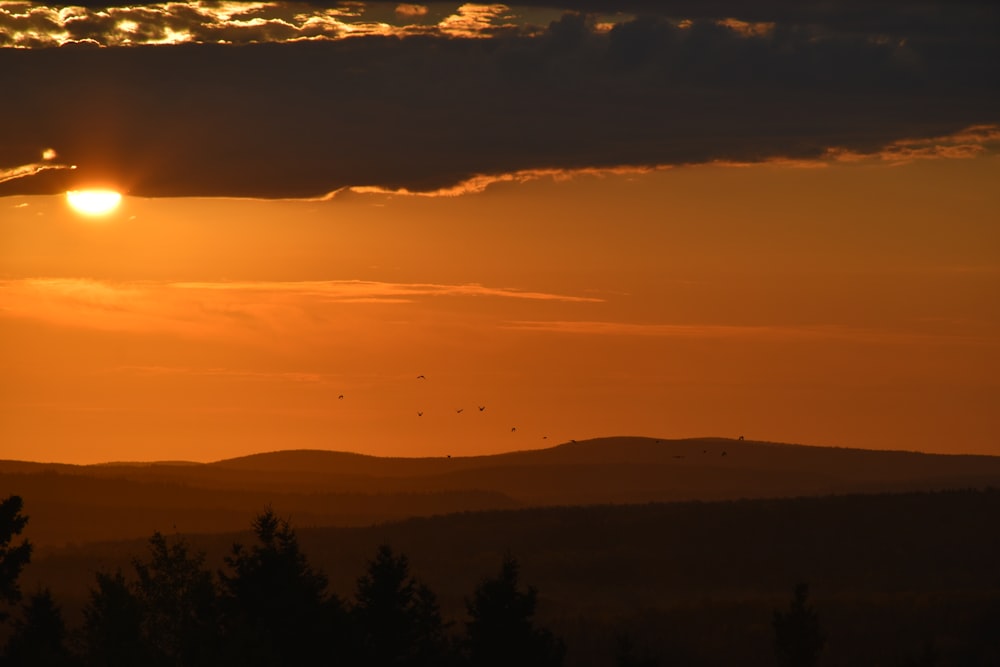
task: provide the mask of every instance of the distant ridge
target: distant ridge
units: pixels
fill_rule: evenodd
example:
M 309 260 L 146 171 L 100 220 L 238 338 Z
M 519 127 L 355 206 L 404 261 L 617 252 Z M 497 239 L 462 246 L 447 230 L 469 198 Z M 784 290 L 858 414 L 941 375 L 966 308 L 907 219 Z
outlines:
M 871 476 L 863 467 L 854 467 L 862 462 L 878 464 L 879 473 L 874 476 L 906 477 L 917 469 L 932 475 L 943 471 L 970 472 L 969 464 L 980 463 L 988 470 L 1000 472 L 1000 457 L 968 454 L 939 454 L 897 450 L 875 450 L 841 447 L 832 447 L 714 437 L 678 439 L 658 439 L 635 436 L 621 436 L 567 442 L 547 448 L 515 451 L 490 455 L 442 457 L 381 457 L 348 452 L 324 450 L 281 450 L 216 461 L 206 465 L 229 469 L 316 472 L 320 470 L 341 474 L 388 475 L 414 475 L 498 466 L 547 464 L 669 463 L 679 465 L 695 462 L 714 466 L 763 468 L 805 465 L 808 469 L 822 469 L 831 464 L 851 467 L 850 476 L 864 479 Z
M 192 461 L 180 460 L 164 460 L 162 461 L 141 462 L 129 461 L 119 461 L 98 463 L 92 465 L 99 466 L 128 466 L 141 467 L 164 466 L 193 466 L 204 465 L 201 463 Z
M 0 471 L 9 472 L 17 470 L 28 472 L 43 468 L 68 472 L 108 468 L 196 467 L 205 466 L 237 470 L 256 470 L 316 472 L 316 466 L 349 474 L 355 471 L 380 472 L 403 469 L 412 470 L 412 466 L 438 467 L 442 470 L 498 464 L 544 462 L 588 462 L 657 461 L 667 454 L 673 457 L 699 453 L 699 447 L 723 447 L 726 452 L 779 452 L 801 462 L 817 452 L 838 453 L 848 458 L 864 454 L 901 460 L 905 457 L 924 457 L 928 461 L 965 461 L 1000 462 L 1000 456 L 973 454 L 954 454 L 930 453 L 913 450 L 884 450 L 712 437 L 671 439 L 636 436 L 615 436 L 571 441 L 543 448 L 471 456 L 387 457 L 340 450 L 310 449 L 272 450 L 204 463 L 184 460 L 136 461 L 113 461 L 90 464 L 73 464 L 7 459 L 0 459 Z
M 243 529 L 251 516 L 268 504 L 308 525 L 359 526 L 410 517 L 478 510 L 557 506 L 725 500 L 1000 487 L 1000 457 L 834 448 L 721 438 L 659 439 L 639 437 L 611 437 L 565 443 L 553 447 L 482 456 L 406 458 L 320 450 L 292 450 L 267 452 L 202 464 L 186 462 L 114 463 L 85 466 L 0 460 L 0 489 L 23 496 L 31 522 L 31 539 L 39 544 L 149 536 L 151 531 L 173 528 L 185 532 L 212 532 Z

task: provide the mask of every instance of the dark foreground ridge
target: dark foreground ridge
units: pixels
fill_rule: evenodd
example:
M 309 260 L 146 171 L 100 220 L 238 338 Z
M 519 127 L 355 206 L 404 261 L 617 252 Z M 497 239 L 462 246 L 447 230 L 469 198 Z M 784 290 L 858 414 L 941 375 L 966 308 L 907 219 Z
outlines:
M 409 589 L 409 596 L 390 597 L 422 618 L 421 627 L 436 627 L 436 612 L 458 663 L 405 661 L 390 664 L 493 664 L 469 659 L 471 602 L 485 584 L 532 597 L 530 626 L 552 637 L 553 661 L 564 645 L 566 667 L 682 665 L 995 665 L 1000 652 L 1000 582 L 995 563 L 1000 544 L 994 521 L 1000 514 L 1000 489 L 727 501 L 560 507 L 459 513 L 356 528 L 303 528 L 281 537 L 288 526 L 272 512 L 262 537 L 260 514 L 252 530 L 237 534 L 177 536 L 39 550 L 21 578 L 25 592 L 49 590 L 69 628 L 85 627 L 94 589 L 109 595 L 122 586 L 151 603 L 165 604 L 155 583 L 183 574 L 214 585 L 219 600 L 260 599 L 233 582 L 268 582 L 250 576 L 270 557 L 259 557 L 259 548 L 281 551 L 294 543 L 291 572 L 314 587 L 321 579 L 338 615 L 325 618 L 323 635 L 339 652 L 322 664 L 384 664 L 370 659 L 351 661 L 364 648 L 350 642 L 370 631 L 356 626 L 344 640 L 345 618 L 366 622 L 356 609 L 371 604 L 377 591 Z M 817 661 L 784 662 L 778 657 L 794 646 L 810 648 Z M 229 606 L 225 633 L 241 632 L 245 609 Z M 433 649 L 413 638 L 394 643 L 392 630 L 377 644 Z M 113 573 L 121 569 L 123 580 L 95 579 L 95 572 Z M 511 558 L 517 567 L 513 586 L 505 564 Z M 259 640 L 279 631 L 268 625 Z M 386 588 L 372 584 L 386 579 L 396 582 Z M 191 640 L 185 631 L 171 641 Z

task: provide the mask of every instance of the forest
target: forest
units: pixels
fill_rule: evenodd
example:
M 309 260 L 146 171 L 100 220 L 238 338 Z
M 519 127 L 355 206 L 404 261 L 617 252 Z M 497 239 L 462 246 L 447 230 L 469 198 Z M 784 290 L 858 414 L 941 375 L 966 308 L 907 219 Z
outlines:
M 30 543 L 21 536 L 30 514 L 30 500 L 13 496 L 4 501 L 0 522 L 4 659 L 7 665 L 277 665 L 281 664 L 661 666 L 672 665 L 1000 665 L 1000 540 L 994 527 L 1000 512 L 1000 490 L 956 491 L 466 512 L 360 527 L 297 529 L 271 507 L 252 517 L 250 531 L 206 536 L 153 533 L 149 539 L 49 549 L 33 562 Z

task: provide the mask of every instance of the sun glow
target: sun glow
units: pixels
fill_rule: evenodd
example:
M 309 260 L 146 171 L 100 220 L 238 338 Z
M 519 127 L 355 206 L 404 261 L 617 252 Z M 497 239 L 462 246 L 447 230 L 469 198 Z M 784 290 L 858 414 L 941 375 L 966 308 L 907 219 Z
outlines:
M 89 216 L 99 216 L 109 214 L 119 206 L 122 198 L 121 194 L 112 190 L 76 190 L 66 192 L 67 203 L 77 212 Z

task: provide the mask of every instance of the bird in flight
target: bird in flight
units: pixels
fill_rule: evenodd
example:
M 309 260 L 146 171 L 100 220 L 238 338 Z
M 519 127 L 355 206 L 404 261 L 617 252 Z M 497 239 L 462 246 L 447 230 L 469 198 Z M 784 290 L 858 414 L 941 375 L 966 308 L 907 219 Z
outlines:
M 424 375 L 419 375 L 418 374 L 417 379 L 426 379 L 426 376 Z
M 421 411 L 417 411 L 418 417 L 422 417 L 423 416 L 423 412 Z
M 461 408 L 456 410 L 456 413 L 461 414 L 464 410 L 464 408 Z
M 340 400 L 344 399 L 344 395 L 342 394 L 341 393 L 338 397 L 338 400 Z
M 485 406 L 478 406 L 478 410 L 481 412 L 485 410 Z
M 517 430 L 516 427 L 512 427 L 511 430 L 511 432 L 515 432 Z

